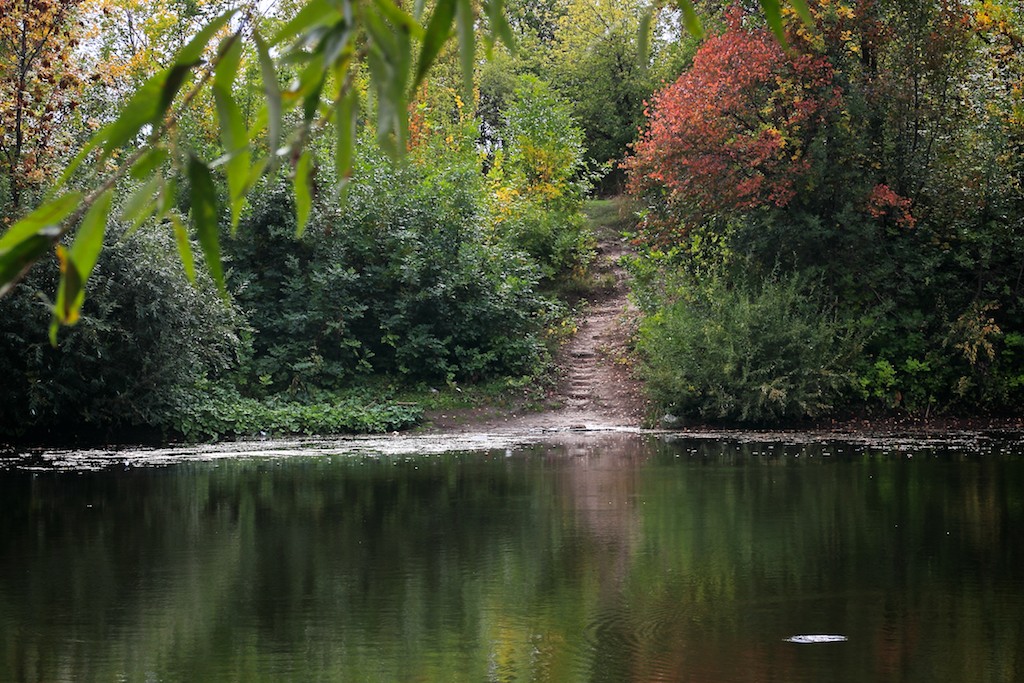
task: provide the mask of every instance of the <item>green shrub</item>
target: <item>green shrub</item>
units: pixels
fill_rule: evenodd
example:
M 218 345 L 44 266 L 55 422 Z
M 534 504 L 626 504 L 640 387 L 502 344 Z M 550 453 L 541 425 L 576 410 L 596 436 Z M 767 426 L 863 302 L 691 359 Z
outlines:
M 284 184 L 268 188 L 227 248 L 232 258 L 232 282 L 254 328 L 254 359 L 248 376 L 253 391 L 257 385 L 272 391 L 343 387 L 369 375 L 397 375 L 411 383 L 473 380 L 487 377 L 529 374 L 545 363 L 544 327 L 557 307 L 537 293 L 539 269 L 526 254 L 484 236 L 484 194 L 478 168 L 458 163 L 411 164 L 396 168 L 377 151 L 364 147 L 342 207 L 321 207 L 302 239 L 295 240 L 291 205 Z
M 178 259 L 173 237 L 163 231 L 140 231 L 105 248 L 90 280 L 81 322 L 61 331 L 59 348 L 52 348 L 46 336 L 51 312 L 39 293 L 53 292 L 56 285 L 56 266 L 35 268 L 11 295 L 0 301 L 0 363 L 4 376 L 0 386 L 0 435 L 15 436 L 27 434 L 65 438 L 81 432 L 101 432 L 133 428 L 168 429 L 180 409 L 193 403 L 198 385 L 234 366 L 244 346 L 237 333 L 242 321 L 236 310 L 224 304 L 209 279 L 201 277 L 197 288 L 189 284 Z
M 639 335 L 639 348 L 644 358 L 644 371 L 652 397 L 667 409 L 711 420 L 758 423 L 819 416 L 831 409 L 850 387 L 852 378 L 848 366 L 859 345 L 841 321 L 837 320 L 829 307 L 822 304 L 798 277 L 782 279 L 774 275 L 756 287 L 727 287 L 720 278 L 707 278 L 698 286 L 678 286 L 675 299 L 642 322 Z
M 590 188 L 590 182 L 585 172 L 585 151 L 582 131 L 572 119 L 568 103 L 558 97 L 546 83 L 533 77 L 523 76 L 520 80 L 504 113 L 505 125 L 501 132 L 503 148 L 495 154 L 488 176 L 492 192 L 494 231 L 499 238 L 516 249 L 525 250 L 539 266 L 545 278 L 555 280 L 560 276 L 585 267 L 593 256 L 595 241 L 588 228 L 583 209 L 583 198 Z
M 263 400 L 243 397 L 233 388 L 208 386 L 200 399 L 176 413 L 174 429 L 189 440 L 216 439 L 225 437 L 346 434 L 351 433 L 380 433 L 407 428 L 416 424 L 423 417 L 420 407 L 356 395 L 340 396 L 319 395 L 311 400 L 295 401 L 278 396 Z

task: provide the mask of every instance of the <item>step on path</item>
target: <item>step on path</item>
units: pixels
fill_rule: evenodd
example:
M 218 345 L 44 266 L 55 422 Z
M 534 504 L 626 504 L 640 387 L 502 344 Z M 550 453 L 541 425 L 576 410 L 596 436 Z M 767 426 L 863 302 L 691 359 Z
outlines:
M 576 421 L 582 426 L 617 427 L 639 427 L 643 417 L 643 399 L 640 384 L 632 375 L 628 350 L 629 328 L 636 314 L 627 297 L 628 288 L 625 273 L 618 263 L 625 250 L 619 240 L 602 243 L 595 269 L 599 276 L 611 272 L 615 278 L 615 287 L 599 299 L 591 301 L 575 335 L 562 350 L 559 366 L 563 375 L 553 398 L 554 402 L 562 406 L 560 410 L 562 421 Z

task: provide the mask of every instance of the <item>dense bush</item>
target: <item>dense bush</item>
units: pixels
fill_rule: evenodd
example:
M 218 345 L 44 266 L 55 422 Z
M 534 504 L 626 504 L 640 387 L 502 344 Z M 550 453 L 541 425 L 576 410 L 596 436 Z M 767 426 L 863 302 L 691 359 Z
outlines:
M 716 277 L 706 277 L 700 284 L 676 285 L 668 300 L 642 322 L 637 342 L 643 358 L 643 370 L 652 398 L 668 410 L 697 415 L 705 419 L 765 423 L 819 416 L 830 410 L 851 389 L 853 374 L 849 365 L 859 346 L 845 324 L 836 318 L 834 310 L 817 300 L 815 291 L 797 278 L 779 279 L 773 276 L 754 286 L 733 287 Z
M 358 135 L 353 172 L 339 195 L 329 164 L 318 169 L 311 218 L 298 238 L 291 184 L 283 174 L 261 180 L 235 234 L 227 236 L 227 210 L 221 243 L 230 298 L 227 304 L 203 274 L 195 288 L 187 280 L 168 226 L 149 226 L 107 248 L 90 281 L 82 321 L 62 334 L 60 348 L 51 348 L 45 336 L 50 312 L 36 292 L 54 292 L 57 272 L 37 269 L 15 295 L 0 301 L 0 362 L 7 373 L 0 389 L 0 435 L 112 434 L 130 427 L 197 438 L 258 434 L 393 430 L 416 422 L 421 411 L 386 400 L 387 390 L 372 396 L 352 393 L 362 386 L 416 387 L 502 378 L 510 385 L 541 373 L 550 357 L 548 333 L 565 314 L 564 306 L 541 292 L 563 272 L 584 265 L 592 247 L 582 212 L 582 145 L 565 106 L 542 84 L 528 79 L 514 92 L 503 115 L 502 172 L 485 175 L 477 125 L 455 89 L 437 86 L 417 104 L 410 120 L 409 150 L 400 163 L 386 157 L 368 130 Z M 183 181 L 173 202 L 183 211 L 191 199 L 189 183 Z M 517 198 L 511 208 L 501 202 L 502 191 Z M 325 140 L 312 138 L 309 149 L 320 152 Z
M 141 231 L 106 248 L 92 276 L 82 318 L 77 325 L 61 332 L 60 346 L 52 349 L 46 334 L 51 312 L 37 292 L 52 292 L 56 282 L 56 266 L 38 268 L 9 296 L 0 301 L 0 366 L 5 376 L 0 384 L 0 434 L 8 437 L 28 433 L 63 438 L 82 432 L 98 432 L 135 427 L 169 429 L 176 413 L 193 402 L 198 385 L 234 366 L 244 347 L 237 333 L 242 322 L 235 309 L 225 305 L 210 282 L 201 279 L 195 288 L 188 282 L 176 253 L 173 237 L 164 232 Z
M 583 199 L 589 188 L 589 180 L 585 171 L 585 152 L 582 132 L 571 117 L 569 105 L 557 96 L 547 84 L 533 77 L 521 77 L 504 113 L 505 124 L 501 131 L 502 148 L 495 154 L 488 176 L 492 193 L 495 233 L 503 241 L 525 251 L 540 265 L 543 275 L 549 280 L 586 266 L 593 254 L 594 242 L 582 211 Z
M 657 96 L 649 112 L 649 127 L 634 148 L 630 183 L 641 222 L 637 237 L 651 255 L 638 270 L 649 305 L 671 302 L 665 318 L 702 320 L 701 303 L 665 297 L 680 272 L 697 279 L 711 273 L 725 281 L 724 292 L 738 306 L 735 292 L 752 291 L 746 283 L 771 280 L 781 272 L 816 284 L 843 318 L 854 322 L 864 347 L 848 361 L 856 379 L 849 396 L 865 408 L 928 413 L 1018 410 L 1022 400 L 1019 339 L 1024 332 L 1024 289 L 1019 268 L 1024 259 L 1021 146 L 1024 125 L 1010 97 L 1024 70 L 1019 9 L 993 1 L 975 15 L 966 5 L 911 0 L 905 3 L 808 3 L 818 26 L 812 31 L 796 20 L 787 25 L 790 51 L 781 50 L 765 27 L 738 9 L 730 11 L 725 32 L 701 45 L 692 68 Z M 653 338 L 676 328 L 650 324 L 646 345 L 671 344 Z M 746 326 L 733 328 L 736 347 L 745 347 Z M 679 255 L 654 264 L 661 252 Z
M 237 240 L 230 247 L 238 301 L 254 326 L 252 382 L 276 390 L 343 386 L 369 374 L 393 374 L 408 382 L 440 382 L 529 373 L 541 365 L 546 352 L 541 335 L 554 305 L 537 294 L 538 270 L 534 262 L 505 243 L 485 240 L 485 200 L 478 168 L 459 163 L 396 167 L 366 146 L 343 204 L 337 208 L 322 207 L 302 239 L 295 240 L 292 210 L 283 186 L 271 186 L 242 225 Z

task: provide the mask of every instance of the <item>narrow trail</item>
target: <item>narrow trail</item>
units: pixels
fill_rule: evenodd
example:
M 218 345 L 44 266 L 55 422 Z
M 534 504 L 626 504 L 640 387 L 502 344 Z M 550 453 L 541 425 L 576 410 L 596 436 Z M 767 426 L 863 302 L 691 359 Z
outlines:
M 645 401 L 640 383 L 633 377 L 628 346 L 631 325 L 637 314 L 629 301 L 627 277 L 618 260 L 628 251 L 621 237 L 613 230 L 599 228 L 596 260 L 592 267 L 593 280 L 601 285 L 585 298 L 586 304 L 575 335 L 560 351 L 556 364 L 558 378 L 554 392 L 547 397 L 544 410 L 536 412 L 519 412 L 489 408 L 430 415 L 431 431 L 458 432 L 599 430 L 634 429 L 641 427 L 645 412 Z
M 590 300 L 587 312 L 572 340 L 564 347 L 559 365 L 563 374 L 554 399 L 564 407 L 547 415 L 527 416 L 560 426 L 604 427 L 639 427 L 643 416 L 644 403 L 640 383 L 632 376 L 628 349 L 629 327 L 635 316 L 635 311 L 627 299 L 628 289 L 625 273 L 617 263 L 626 250 L 618 237 L 605 237 L 599 245 L 595 275 L 597 280 L 614 278 L 614 286 Z

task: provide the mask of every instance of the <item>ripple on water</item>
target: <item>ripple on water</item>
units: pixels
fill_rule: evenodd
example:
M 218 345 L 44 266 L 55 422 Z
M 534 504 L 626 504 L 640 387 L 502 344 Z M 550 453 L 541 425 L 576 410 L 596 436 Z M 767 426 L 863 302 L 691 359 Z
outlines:
M 611 658 L 616 661 L 606 661 L 605 673 L 615 669 L 617 664 L 627 664 L 630 670 L 642 669 L 644 680 L 654 681 L 672 680 L 678 664 L 682 642 L 679 637 L 681 620 L 686 618 L 677 608 L 669 606 L 650 606 L 642 610 L 633 609 L 623 603 L 598 610 L 585 630 L 583 646 L 587 652 L 585 659 L 594 662 Z

